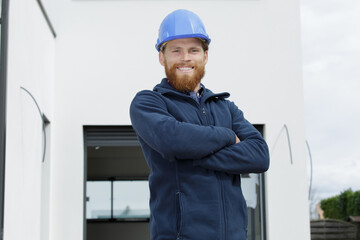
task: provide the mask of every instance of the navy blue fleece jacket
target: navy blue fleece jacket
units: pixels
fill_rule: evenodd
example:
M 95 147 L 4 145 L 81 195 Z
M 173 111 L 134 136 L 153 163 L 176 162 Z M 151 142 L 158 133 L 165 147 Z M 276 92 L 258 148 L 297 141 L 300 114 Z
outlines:
M 150 191 L 150 231 L 152 240 L 168 240 L 172 239 L 197 240 L 246 240 L 247 213 L 245 200 L 242 194 L 239 173 L 261 173 L 267 170 L 269 166 L 269 155 L 267 145 L 261 135 L 244 117 L 242 112 L 234 103 L 226 100 L 230 95 L 226 93 L 215 94 L 204 87 L 200 104 L 188 95 L 177 91 L 167 83 L 167 79 L 163 79 L 161 83 L 155 87 L 153 91 L 141 91 L 135 97 L 130 108 L 130 114 L 133 127 L 137 134 L 145 157 L 150 169 L 149 183 Z M 235 134 L 239 137 L 241 143 L 235 144 L 236 139 Z

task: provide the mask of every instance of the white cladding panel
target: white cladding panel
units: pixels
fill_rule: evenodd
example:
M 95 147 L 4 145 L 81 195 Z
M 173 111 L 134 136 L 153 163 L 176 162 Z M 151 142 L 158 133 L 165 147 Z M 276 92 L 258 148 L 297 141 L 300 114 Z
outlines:
M 7 105 L 6 150 L 5 199 L 4 228 L 4 239 L 8 240 L 27 239 L 49 239 L 49 220 L 50 216 L 49 207 L 49 180 L 50 165 L 49 161 L 42 163 L 43 151 L 43 143 L 42 120 L 35 102 L 30 95 L 22 87 L 29 91 L 38 104 L 41 110 L 49 119 L 53 121 L 54 91 L 53 93 L 55 52 L 54 45 L 54 38 L 51 33 L 36 1 L 11 1 L 9 9 L 8 55 L 7 84 Z M 49 150 L 47 154 L 48 161 L 51 154 Z
M 268 240 L 305 239 L 310 239 L 307 194 L 303 108 L 303 95 L 301 75 L 299 0 L 198 1 L 95 1 L 45 0 L 44 4 L 55 27 L 57 35 L 55 42 L 55 57 L 49 52 L 49 61 L 44 66 L 51 68 L 50 63 L 55 59 L 55 111 L 52 123 L 53 133 L 52 183 L 50 233 L 50 240 L 83 239 L 84 170 L 83 125 L 130 125 L 128 110 L 131 100 L 139 90 L 150 89 L 159 82 L 164 75 L 163 69 L 158 62 L 158 54 L 154 47 L 159 26 L 163 18 L 172 11 L 179 8 L 185 8 L 196 12 L 202 19 L 212 40 L 210 45 L 209 58 L 203 83 L 215 92 L 229 91 L 231 98 L 245 113 L 245 117 L 252 123 L 266 124 L 265 132 L 271 155 L 271 165 L 266 177 L 266 215 Z M 289 129 L 293 158 L 291 163 L 284 123 Z M 34 82 L 34 91 L 42 89 L 42 85 Z M 33 53 L 28 53 L 30 59 L 38 59 Z M 19 57 L 24 53 L 8 52 Z M 19 37 L 27 37 L 26 33 L 18 33 Z M 16 65 L 28 67 L 24 61 Z M 12 120 L 18 115 L 14 114 L 9 116 Z M 14 128 L 8 131 L 18 132 Z M 17 154 L 10 149 L 10 154 Z M 37 19 L 38 15 L 30 17 Z M 20 9 L 25 7 L 15 6 Z

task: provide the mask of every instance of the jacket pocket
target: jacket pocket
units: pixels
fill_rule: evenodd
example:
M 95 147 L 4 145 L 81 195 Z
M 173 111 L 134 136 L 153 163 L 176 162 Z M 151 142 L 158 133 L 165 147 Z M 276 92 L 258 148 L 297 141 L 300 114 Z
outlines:
M 176 191 L 176 221 L 177 233 L 178 237 L 180 236 L 182 228 L 183 222 L 183 217 L 182 210 L 183 212 L 182 198 L 182 194 L 179 190 L 177 193 Z
M 233 178 L 232 181 L 232 185 L 235 186 L 239 186 L 240 188 L 241 184 L 241 176 L 237 174 L 235 175 L 233 175 L 232 178 Z

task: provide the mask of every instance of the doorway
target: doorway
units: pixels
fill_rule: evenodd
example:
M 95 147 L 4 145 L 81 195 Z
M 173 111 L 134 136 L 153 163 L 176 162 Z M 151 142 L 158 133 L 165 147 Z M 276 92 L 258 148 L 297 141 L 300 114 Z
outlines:
M 84 239 L 89 240 L 107 240 L 124 239 L 128 240 L 149 239 L 149 218 L 150 214 L 149 205 L 149 198 L 148 179 L 149 171 L 136 135 L 131 126 L 109 126 L 104 127 L 86 126 L 84 129 L 85 163 L 85 207 L 84 211 L 86 222 Z

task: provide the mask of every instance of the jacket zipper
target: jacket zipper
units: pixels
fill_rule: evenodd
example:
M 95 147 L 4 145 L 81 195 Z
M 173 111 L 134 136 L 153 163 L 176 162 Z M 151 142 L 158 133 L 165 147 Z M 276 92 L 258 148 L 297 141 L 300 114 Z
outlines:
M 218 180 L 219 193 L 221 201 L 221 206 L 220 206 L 222 223 L 223 226 L 222 231 L 222 235 L 221 239 L 226 240 L 227 238 L 227 233 L 226 218 L 226 214 L 224 200 L 223 185 L 222 183 L 220 174 L 216 172 L 217 182 Z M 199 102 L 198 105 L 205 119 L 207 127 L 209 124 L 209 120 L 208 120 L 204 105 L 201 105 Z
M 205 120 L 205 125 L 208 126 L 209 126 L 209 120 L 208 120 L 206 112 L 204 106 L 199 105 L 200 110 L 202 115 Z
M 176 206 L 178 211 L 177 215 L 178 214 L 180 215 L 176 216 L 177 221 L 176 225 L 177 229 L 177 238 L 175 239 L 179 240 L 181 239 L 181 235 L 182 223 L 183 219 L 182 218 L 182 212 L 181 193 L 180 184 L 178 167 L 178 163 L 176 160 L 175 165 L 175 175 L 177 188 L 176 193 L 176 199 L 177 203 Z
M 200 111 L 201 113 L 201 117 L 202 115 L 204 120 L 205 118 L 205 124 L 202 125 L 209 126 L 209 119 L 207 117 L 206 111 L 203 103 L 202 105 L 200 101 L 200 103 L 196 102 L 196 100 L 195 100 L 190 97 L 189 98 L 191 99 L 186 98 L 189 100 L 195 104 L 196 104 L 196 105 Z

